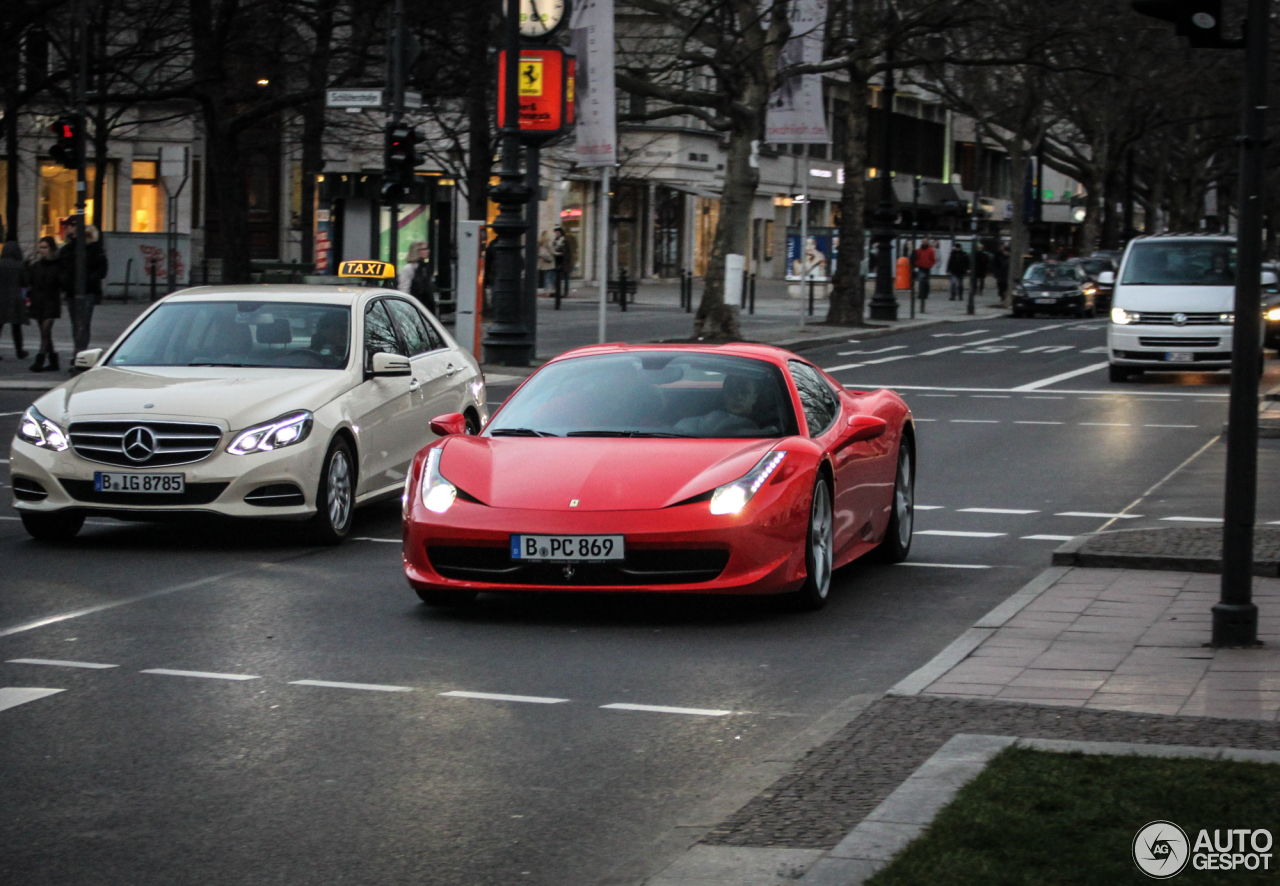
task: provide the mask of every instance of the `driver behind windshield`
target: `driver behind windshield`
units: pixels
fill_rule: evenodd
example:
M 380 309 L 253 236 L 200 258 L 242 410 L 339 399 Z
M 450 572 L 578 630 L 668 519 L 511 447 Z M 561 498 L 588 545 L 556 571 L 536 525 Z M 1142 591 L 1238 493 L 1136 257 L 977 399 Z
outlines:
M 745 374 L 731 373 L 725 376 L 722 387 L 722 407 L 704 415 L 687 417 L 675 423 L 674 431 L 701 437 L 734 437 L 749 432 L 758 432 L 762 430 L 753 417 L 760 399 L 760 388 L 756 379 Z
M 335 358 L 338 363 L 345 363 L 349 338 L 348 331 L 348 316 L 346 311 L 326 311 L 317 322 L 310 343 L 310 349 L 320 354 Z

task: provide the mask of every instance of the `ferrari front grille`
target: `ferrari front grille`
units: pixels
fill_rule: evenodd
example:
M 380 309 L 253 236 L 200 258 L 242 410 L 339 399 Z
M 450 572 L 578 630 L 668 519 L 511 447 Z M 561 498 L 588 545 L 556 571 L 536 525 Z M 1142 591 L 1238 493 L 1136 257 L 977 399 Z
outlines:
M 510 557 L 509 547 L 459 546 L 429 545 L 427 555 L 433 567 L 445 578 L 517 586 L 540 585 L 563 586 L 641 586 L 696 583 L 712 581 L 722 573 L 729 560 L 729 551 L 717 549 L 629 549 L 622 563 L 594 562 L 572 563 L 572 569 L 566 570 L 566 564 L 557 562 L 521 562 Z

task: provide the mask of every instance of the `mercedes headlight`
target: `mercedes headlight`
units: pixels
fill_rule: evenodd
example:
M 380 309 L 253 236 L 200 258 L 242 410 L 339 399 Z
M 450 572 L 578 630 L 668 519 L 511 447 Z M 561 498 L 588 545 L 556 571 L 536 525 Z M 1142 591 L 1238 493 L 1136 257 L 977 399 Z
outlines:
M 46 418 L 32 406 L 23 414 L 17 430 L 17 437 L 22 440 L 38 447 L 60 452 L 65 451 L 69 448 L 68 438 L 64 430 L 54 422 Z
M 710 503 L 710 513 L 719 515 L 739 513 L 781 464 L 787 455 L 786 451 L 776 451 L 770 453 L 760 460 L 749 472 L 739 479 L 714 489 Z
M 1111 322 L 1120 325 L 1125 325 L 1133 323 L 1137 323 L 1141 321 L 1141 315 L 1135 312 L 1127 311 L 1124 308 L 1114 307 L 1111 310 Z
M 421 489 L 423 503 L 426 508 L 434 513 L 443 514 L 449 509 L 457 498 L 458 489 L 441 475 L 439 468 L 442 456 L 442 448 L 436 448 L 429 451 L 423 470 Z
M 230 454 L 243 455 L 255 452 L 271 451 L 301 442 L 309 436 L 313 423 L 313 417 L 311 412 L 304 410 L 287 414 L 269 422 L 249 428 L 239 433 L 226 449 Z
M 1266 320 L 1271 321 L 1280 321 L 1280 305 L 1269 309 L 1264 315 Z

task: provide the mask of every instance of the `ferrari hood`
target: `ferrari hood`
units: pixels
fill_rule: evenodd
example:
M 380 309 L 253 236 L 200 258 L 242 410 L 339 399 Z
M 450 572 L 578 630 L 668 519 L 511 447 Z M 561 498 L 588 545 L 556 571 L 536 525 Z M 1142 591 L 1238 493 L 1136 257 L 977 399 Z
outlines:
M 288 410 L 320 408 L 351 385 L 347 372 L 319 370 L 230 369 L 213 367 L 158 367 L 145 369 L 104 367 L 84 373 L 40 398 L 35 406 L 51 420 L 67 423 L 78 420 L 115 418 L 200 419 L 225 422 L 229 429 L 236 429 L 273 418 Z
M 456 436 L 447 440 L 441 460 L 441 474 L 459 488 L 494 508 L 596 511 L 658 509 L 700 494 L 745 475 L 778 440 L 691 440 L 644 438 L 499 438 Z

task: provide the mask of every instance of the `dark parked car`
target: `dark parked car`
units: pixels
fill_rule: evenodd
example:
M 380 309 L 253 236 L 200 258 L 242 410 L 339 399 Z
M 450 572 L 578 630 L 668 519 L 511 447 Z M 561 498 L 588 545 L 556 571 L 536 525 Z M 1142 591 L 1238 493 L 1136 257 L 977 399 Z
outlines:
M 1097 310 L 1106 311 L 1110 309 L 1114 287 L 1114 275 L 1117 269 L 1115 261 L 1106 257 L 1072 258 L 1071 263 L 1080 267 L 1089 281 L 1095 285 L 1094 302 Z M 1106 278 L 1100 280 L 1102 274 L 1109 274 Z
M 1052 313 L 1079 317 L 1096 316 L 1097 308 L 1094 300 L 1097 286 L 1087 279 L 1082 269 L 1074 262 L 1051 261 L 1032 264 L 1026 271 L 1014 292 L 1012 313 L 1014 317 L 1032 316 L 1037 313 Z

